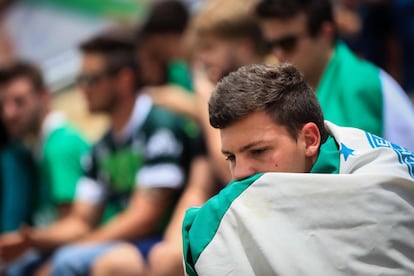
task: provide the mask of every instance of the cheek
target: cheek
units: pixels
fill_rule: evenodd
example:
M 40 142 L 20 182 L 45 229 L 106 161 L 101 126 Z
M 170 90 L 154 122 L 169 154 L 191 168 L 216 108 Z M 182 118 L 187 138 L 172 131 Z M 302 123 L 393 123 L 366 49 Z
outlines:
M 284 152 L 279 152 L 271 157 L 268 162 L 271 166 L 274 172 L 297 172 L 300 167 L 300 161 L 296 152 L 294 151 L 282 151 Z
M 112 100 L 113 99 L 112 95 L 115 88 L 115 84 L 108 82 L 102 82 L 100 86 L 99 85 L 95 91 L 94 90 L 93 97 L 94 97 L 96 101 L 103 102 L 107 102 Z
M 269 163 L 271 166 L 272 171 L 277 172 L 282 172 L 286 170 L 286 168 L 284 168 L 284 166 L 286 163 L 281 161 L 281 159 L 277 158 L 272 158 L 269 162 Z
M 31 120 L 37 113 L 38 109 L 36 106 L 32 105 L 24 105 L 26 106 L 22 106 L 17 109 L 17 113 L 18 117 L 22 117 L 28 120 Z
M 228 58 L 228 56 L 226 51 L 224 48 L 216 47 L 216 48 L 211 50 L 210 54 L 208 57 L 209 60 L 208 61 L 211 65 L 216 66 L 223 66 L 226 62 Z
M 109 104 L 107 103 L 112 103 L 114 100 L 113 94 L 109 91 L 106 91 L 106 92 L 101 98 L 100 102 L 102 103 Z
M 88 102 L 93 103 L 97 102 L 98 97 L 97 97 L 95 92 L 98 92 L 96 91 L 93 91 L 89 92 L 83 94 L 86 96 Z
M 199 49 L 197 53 L 197 57 L 203 64 L 208 65 L 210 64 L 212 59 L 213 59 L 214 55 L 213 54 L 214 52 L 210 49 Z
M 311 47 L 307 48 L 301 47 L 295 54 L 292 58 L 293 59 L 295 64 L 298 64 L 299 69 L 303 71 L 308 69 L 312 70 L 313 66 L 312 57 L 315 56 L 311 53 L 313 53 L 313 49 Z
M 281 160 L 283 160 L 276 154 L 272 155 L 270 155 L 258 161 L 257 166 L 261 167 L 261 169 L 260 170 L 264 172 L 278 172 L 281 170 L 282 164 Z
M 288 60 L 295 65 L 298 69 L 302 71 L 303 69 L 303 65 L 306 58 L 307 57 L 303 57 L 301 52 L 300 51 L 296 51 L 298 52 L 293 53 L 288 56 L 287 57 Z

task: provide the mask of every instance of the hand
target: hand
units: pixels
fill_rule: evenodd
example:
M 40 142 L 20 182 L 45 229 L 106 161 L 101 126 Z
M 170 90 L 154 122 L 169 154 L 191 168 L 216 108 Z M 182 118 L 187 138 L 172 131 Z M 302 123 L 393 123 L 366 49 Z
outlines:
M 150 87 L 146 89 L 148 95 L 151 97 L 154 104 L 161 106 L 170 110 L 192 118 L 197 118 L 197 111 L 195 108 L 195 100 L 192 94 L 187 92 L 182 88 L 178 86 L 174 85 L 164 85 L 166 86 Z
M 13 233 L 5 234 L 0 237 L 0 257 L 3 261 L 8 262 L 12 261 L 22 255 L 31 247 L 31 243 L 26 234 L 21 232 L 15 232 Z M 25 231 L 27 230 L 22 230 Z
M 207 101 L 208 101 L 209 98 L 215 87 L 215 83 L 211 82 L 205 69 L 200 63 L 194 63 L 193 68 L 193 73 L 194 89 L 199 96 Z
M 174 106 L 176 104 L 177 100 L 176 96 L 180 97 L 184 94 L 188 94 L 183 89 L 177 86 L 173 85 L 161 85 L 163 86 L 159 86 L 147 87 L 146 91 L 148 95 L 152 98 L 153 102 L 157 105 L 162 106 L 166 108 L 170 108 Z

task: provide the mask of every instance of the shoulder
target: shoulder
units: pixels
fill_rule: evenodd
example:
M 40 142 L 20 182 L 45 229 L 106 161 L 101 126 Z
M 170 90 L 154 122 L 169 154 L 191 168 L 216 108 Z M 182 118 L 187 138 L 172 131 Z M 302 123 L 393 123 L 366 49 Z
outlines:
M 405 148 L 390 142 L 383 138 L 370 133 L 361 129 L 346 127 L 340 127 L 330 122 L 326 121 L 328 132 L 332 134 L 339 147 L 340 157 L 340 174 L 347 174 L 374 173 L 380 174 L 397 175 L 412 179 L 414 176 L 414 167 L 411 160 L 414 158 L 414 153 Z
M 153 105 L 151 109 L 150 113 L 149 113 L 146 121 L 150 123 L 155 126 L 164 127 L 175 127 L 180 124 L 184 121 L 184 118 L 181 116 L 166 109 L 162 107 L 157 106 Z
M 337 64 L 339 70 L 337 72 L 343 77 L 346 82 L 348 87 L 367 87 L 372 86 L 373 88 L 380 89 L 379 78 L 380 68 L 373 64 L 373 63 L 358 56 L 350 49 L 348 47 L 345 43 L 340 41 L 336 44 L 334 56 L 335 63 Z
M 200 130 L 197 124 L 193 121 L 179 114 L 170 111 L 164 108 L 157 106 L 153 106 L 146 119 L 142 127 L 142 131 L 147 132 L 157 132 L 157 130 L 164 129 L 170 130 L 175 136 L 180 138 L 180 140 L 184 140 L 194 138 L 200 136 Z
M 45 144 L 49 146 L 61 146 L 62 148 L 73 147 L 89 147 L 89 142 L 83 135 L 80 131 L 73 126 L 69 124 L 65 124 L 55 129 L 46 137 Z

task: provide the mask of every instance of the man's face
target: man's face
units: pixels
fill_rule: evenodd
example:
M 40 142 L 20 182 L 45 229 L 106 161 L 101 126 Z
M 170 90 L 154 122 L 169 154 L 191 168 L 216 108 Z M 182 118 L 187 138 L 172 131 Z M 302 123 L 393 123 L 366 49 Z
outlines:
M 225 40 L 211 34 L 207 34 L 200 38 L 200 45 L 197 52 L 199 58 L 202 63 L 206 68 L 210 80 L 214 83 L 218 82 L 222 77 L 233 71 L 242 65 L 237 55 L 237 47 L 241 47 L 235 42 L 230 40 Z
M 261 26 L 265 39 L 270 46 L 272 52 L 277 59 L 282 62 L 289 62 L 295 65 L 304 75 L 306 80 L 312 73 L 315 67 L 319 67 L 320 59 L 322 52 L 326 50 L 325 41 L 318 35 L 315 37 L 311 37 L 308 33 L 306 25 L 306 15 L 302 13 L 289 19 L 282 20 L 280 19 L 265 19 L 261 21 Z
M 78 78 L 78 87 L 83 93 L 87 101 L 87 104 L 90 112 L 107 112 L 111 110 L 115 100 L 114 93 L 115 85 L 114 83 L 115 77 L 108 74 L 103 56 L 96 54 L 87 53 L 83 57 L 81 71 Z
M 43 101 L 45 97 L 45 92 L 36 92 L 28 79 L 21 77 L 11 81 L 5 86 L 0 93 L 1 115 L 3 121 L 8 132 L 12 137 L 19 138 L 23 138 L 28 135 L 36 133 L 40 129 L 42 112 L 44 103 Z
M 313 164 L 310 161 L 309 151 L 306 150 L 306 139 L 302 132 L 299 133 L 297 140 L 293 139 L 285 127 L 275 124 L 265 112 L 256 112 L 234 123 L 228 127 L 220 130 L 222 146 L 222 151 L 229 162 L 230 169 L 233 179 L 239 180 L 254 174 L 264 172 L 295 172 L 299 173 L 308 172 Z

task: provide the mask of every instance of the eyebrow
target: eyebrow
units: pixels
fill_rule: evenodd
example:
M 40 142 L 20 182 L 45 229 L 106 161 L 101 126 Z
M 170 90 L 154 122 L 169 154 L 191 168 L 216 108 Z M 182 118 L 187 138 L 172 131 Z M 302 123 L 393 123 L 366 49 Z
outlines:
M 263 143 L 264 141 L 265 140 L 261 140 L 253 142 L 241 147 L 242 148 L 239 148 L 238 152 L 244 152 L 250 149 L 251 149 L 251 148 Z M 229 152 L 231 151 L 221 150 L 222 154 L 226 155 L 235 154 L 231 152 Z

